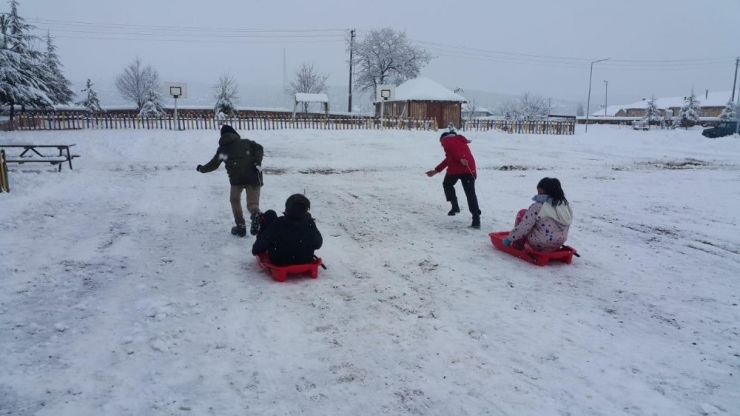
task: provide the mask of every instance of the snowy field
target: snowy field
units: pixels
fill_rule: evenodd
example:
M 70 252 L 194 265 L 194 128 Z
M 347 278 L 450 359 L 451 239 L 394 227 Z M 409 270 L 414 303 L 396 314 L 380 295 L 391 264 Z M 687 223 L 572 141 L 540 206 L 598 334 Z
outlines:
M 740 408 L 740 139 L 703 139 L 699 130 L 638 132 L 619 127 L 593 126 L 587 135 L 579 125 L 577 136 L 528 136 L 491 132 L 467 134 L 479 166 L 478 191 L 482 212 L 482 230 L 472 230 L 459 184 L 463 215 L 448 217 L 439 175 L 429 179 L 423 174 L 443 159 L 437 133 L 386 131 L 242 131 L 266 147 L 262 209 L 281 209 L 289 194 L 306 191 L 325 244 L 318 253 L 329 267 L 315 280 L 303 278 L 277 284 L 259 269 L 250 252 L 254 237 L 233 238 L 225 169 L 203 176 L 194 167 L 208 161 L 218 145 L 216 131 L 109 131 L 0 133 L 0 143 L 76 143 L 75 169 L 11 164 L 11 193 L 0 196 L 0 415 L 739 415 Z M 537 267 L 493 249 L 487 232 L 510 229 L 517 210 L 529 206 L 537 181 L 546 175 L 560 178 L 575 215 L 569 241 L 583 255 L 571 263 Z

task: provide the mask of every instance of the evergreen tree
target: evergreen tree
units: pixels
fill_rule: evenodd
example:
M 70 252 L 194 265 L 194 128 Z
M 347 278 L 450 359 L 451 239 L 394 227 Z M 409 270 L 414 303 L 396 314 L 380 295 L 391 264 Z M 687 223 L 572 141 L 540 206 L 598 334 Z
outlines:
M 50 90 L 50 99 L 56 104 L 67 104 L 73 100 L 74 94 L 71 89 L 71 83 L 62 73 L 62 65 L 56 52 L 57 49 L 53 42 L 53 39 L 47 31 L 46 40 L 46 50 L 43 55 L 44 64 L 47 68 L 50 75 L 52 75 L 51 79 L 47 80 L 47 84 Z
M 161 95 L 157 90 L 153 89 L 149 89 L 144 96 L 144 103 L 139 113 L 139 117 L 145 118 L 148 117 L 160 117 L 164 114 L 164 110 L 161 103 Z
M 10 0 L 11 12 L 6 15 L 4 27 L 6 27 L 6 35 L 9 36 L 9 46 L 13 51 L 21 53 L 26 51 L 31 43 L 38 39 L 29 33 L 36 28 L 33 25 L 26 23 L 25 19 L 19 15 L 18 8 L 19 4 L 17 0 Z
M 238 100 L 238 86 L 232 75 L 224 74 L 219 77 L 217 84 L 213 87 L 215 95 L 216 103 L 214 107 L 214 111 L 217 117 L 222 118 L 235 114 L 237 110 L 236 107 L 236 103 Z
M 81 106 L 86 108 L 88 112 L 95 113 L 104 111 L 100 105 L 96 92 L 93 90 L 92 86 L 93 84 L 89 78 L 86 83 L 86 88 L 80 91 L 86 93 L 85 98 L 75 104 Z
M 653 95 L 648 101 L 645 114 L 643 120 L 648 122 L 648 126 L 652 123 L 658 124 L 662 119 L 658 109 L 655 96 Z
M 2 34 L 0 38 L 0 103 L 10 105 L 10 119 L 13 120 L 15 105 L 27 106 L 34 108 L 49 108 L 54 103 L 50 97 L 50 88 L 46 81 L 53 77 L 43 62 L 41 53 L 29 47 L 39 39 L 29 33 L 36 27 L 26 23 L 18 12 L 18 0 L 10 0 L 11 12 L 2 16 L 0 20 L 0 30 Z
M 697 99 L 693 87 L 690 96 L 685 98 L 685 103 L 680 110 L 678 115 L 674 120 L 672 127 L 674 128 L 681 127 L 687 128 L 696 125 L 699 121 L 699 115 L 700 103 Z
M 725 107 L 719 117 L 721 121 L 733 121 L 737 120 L 738 116 L 738 110 L 735 104 L 734 104 L 730 98 L 727 103 Z

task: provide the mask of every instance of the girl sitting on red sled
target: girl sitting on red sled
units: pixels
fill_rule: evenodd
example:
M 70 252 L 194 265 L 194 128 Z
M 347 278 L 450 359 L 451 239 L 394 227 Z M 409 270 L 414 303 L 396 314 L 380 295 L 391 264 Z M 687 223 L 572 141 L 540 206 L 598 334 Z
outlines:
M 527 209 L 520 210 L 516 217 L 515 227 L 503 241 L 504 246 L 511 246 L 518 249 L 524 249 L 524 245 L 527 241 L 532 249 L 539 252 L 551 252 L 557 250 L 565 243 L 572 220 L 572 211 L 570 205 L 566 199 L 559 180 L 545 177 L 537 185 L 537 195 L 533 197 L 534 203 Z

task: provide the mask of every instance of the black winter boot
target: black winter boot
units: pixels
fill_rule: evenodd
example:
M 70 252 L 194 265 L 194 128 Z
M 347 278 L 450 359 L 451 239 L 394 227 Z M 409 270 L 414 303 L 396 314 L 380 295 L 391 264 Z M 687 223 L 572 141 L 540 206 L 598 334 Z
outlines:
M 250 235 L 255 235 L 259 232 L 260 224 L 261 226 L 261 221 L 262 213 L 258 211 L 251 215 Z
M 450 211 L 448 212 L 448 216 L 453 216 L 461 212 L 459 207 L 457 201 L 452 201 L 452 206 Z
M 246 235 L 246 226 L 244 225 L 237 225 L 233 227 L 232 227 L 231 231 L 232 235 L 235 235 L 241 237 L 245 237 Z
M 478 216 L 473 216 L 471 227 L 476 229 L 480 229 L 481 226 L 480 221 L 480 216 L 476 215 Z

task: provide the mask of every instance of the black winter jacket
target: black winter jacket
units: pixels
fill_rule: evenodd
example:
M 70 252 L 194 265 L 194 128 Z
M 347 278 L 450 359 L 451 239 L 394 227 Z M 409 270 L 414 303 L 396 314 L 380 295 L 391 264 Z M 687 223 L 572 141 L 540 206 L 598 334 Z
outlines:
M 293 219 L 283 216 L 275 220 L 259 233 L 252 249 L 253 256 L 267 252 L 271 263 L 278 266 L 309 263 L 314 257 L 314 251 L 322 247 L 323 239 L 313 219 L 309 217 L 302 219 Z
M 237 185 L 262 186 L 262 173 L 255 169 L 255 165 L 261 165 L 263 157 L 263 148 L 260 144 L 248 139 L 242 139 L 237 133 L 226 133 L 221 135 L 217 152 L 211 160 L 200 168 L 200 173 L 207 173 L 215 170 L 220 166 L 221 162 L 225 162 L 226 168 L 231 185 Z

